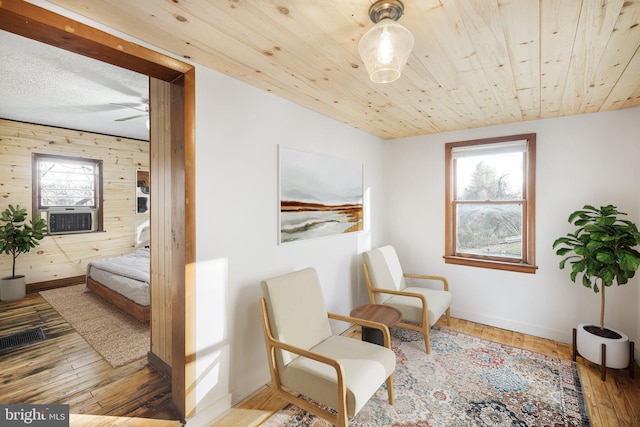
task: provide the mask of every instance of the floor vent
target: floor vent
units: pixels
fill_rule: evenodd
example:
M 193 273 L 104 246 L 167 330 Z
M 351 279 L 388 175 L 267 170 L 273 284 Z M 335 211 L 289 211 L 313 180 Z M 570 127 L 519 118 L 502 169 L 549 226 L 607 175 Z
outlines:
M 43 330 L 40 328 L 35 328 L 26 330 L 16 333 L 0 337 L 0 352 L 4 352 L 10 350 L 26 345 L 44 340 L 45 336 Z

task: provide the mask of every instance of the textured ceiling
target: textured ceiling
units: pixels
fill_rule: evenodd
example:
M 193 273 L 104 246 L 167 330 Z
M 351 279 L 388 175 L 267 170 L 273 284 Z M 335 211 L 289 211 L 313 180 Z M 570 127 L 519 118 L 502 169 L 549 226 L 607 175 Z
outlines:
M 146 76 L 59 49 L 0 30 L 0 100 L 0 118 L 87 131 L 148 141 L 149 133 L 146 125 L 147 115 L 133 108 L 144 109 L 148 103 L 148 80 Z M 117 120 L 138 115 L 144 116 L 124 121 Z

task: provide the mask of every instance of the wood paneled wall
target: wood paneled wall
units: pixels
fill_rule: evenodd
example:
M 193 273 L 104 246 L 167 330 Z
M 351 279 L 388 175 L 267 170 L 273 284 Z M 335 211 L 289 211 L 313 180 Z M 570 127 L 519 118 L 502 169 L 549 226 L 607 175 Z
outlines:
M 185 397 L 177 405 L 186 416 L 192 415 L 195 409 L 195 342 L 193 325 L 195 321 L 193 264 L 195 260 L 195 209 L 194 182 L 193 159 L 195 155 L 193 144 L 184 142 L 193 140 L 192 127 L 186 127 L 183 120 L 175 120 L 171 118 L 193 115 L 194 70 L 170 83 L 150 78 L 151 152 L 151 244 L 153 249 L 151 255 L 151 291 L 152 353 L 171 367 L 172 392 Z
M 172 223 L 171 208 L 174 204 L 172 200 L 171 187 L 171 144 L 170 133 L 168 128 L 170 124 L 169 113 L 170 84 L 153 78 L 150 81 L 150 93 L 155 94 L 150 99 L 151 127 L 150 131 L 152 140 L 151 157 L 151 239 L 154 250 L 151 255 L 151 304 L 152 308 L 151 319 L 152 334 L 151 351 L 170 367 L 172 366 L 172 302 L 171 277 L 172 258 L 171 253 L 171 234 Z
M 130 253 L 136 246 L 138 229 L 149 222 L 149 214 L 136 214 L 136 169 L 149 167 L 149 142 L 5 120 L 0 119 L 0 210 L 4 210 L 8 204 L 25 206 L 31 216 L 33 211 L 32 202 L 32 152 L 98 159 L 103 160 L 104 212 L 104 232 L 47 236 L 30 252 L 19 256 L 16 267 L 17 273 L 26 275 L 27 283 L 32 283 L 83 275 L 90 260 Z M 10 274 L 11 260 L 9 256 L 0 255 L 0 275 Z

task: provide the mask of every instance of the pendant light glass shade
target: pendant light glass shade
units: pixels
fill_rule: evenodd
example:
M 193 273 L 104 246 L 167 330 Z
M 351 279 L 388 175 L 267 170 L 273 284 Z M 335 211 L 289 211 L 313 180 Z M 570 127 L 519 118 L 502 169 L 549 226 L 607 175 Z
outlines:
M 399 78 L 414 45 L 414 38 L 411 32 L 391 18 L 383 18 L 361 38 L 358 47 L 359 53 L 372 81 L 378 83 L 389 83 Z

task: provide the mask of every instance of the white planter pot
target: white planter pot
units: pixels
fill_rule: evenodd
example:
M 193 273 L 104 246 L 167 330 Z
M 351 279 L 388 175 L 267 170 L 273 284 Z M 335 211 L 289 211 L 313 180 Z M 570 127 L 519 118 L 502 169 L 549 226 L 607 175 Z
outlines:
M 578 353 L 584 358 L 598 365 L 602 365 L 602 353 L 601 346 L 604 342 L 606 346 L 606 367 L 617 369 L 623 369 L 629 366 L 630 347 L 629 339 L 625 334 L 612 328 L 606 328 L 620 335 L 619 339 L 612 339 L 595 335 L 585 330 L 585 326 L 593 326 L 595 325 L 583 323 L 578 325 L 576 337 L 576 345 Z
M 15 278 L 9 277 L 5 277 L 0 279 L 0 300 L 5 301 L 13 301 L 21 299 L 25 297 L 26 291 L 25 276 L 16 276 Z

